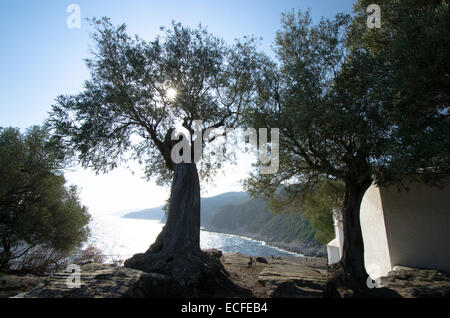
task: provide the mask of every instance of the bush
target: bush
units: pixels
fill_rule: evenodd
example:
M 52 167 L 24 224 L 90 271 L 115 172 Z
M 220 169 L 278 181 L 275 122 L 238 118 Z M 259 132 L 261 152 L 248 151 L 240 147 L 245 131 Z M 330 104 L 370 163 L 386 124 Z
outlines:
M 11 261 L 9 271 L 16 273 L 31 273 L 37 275 L 48 275 L 55 272 L 63 270 L 70 264 L 77 264 L 89 262 L 104 263 L 105 259 L 105 256 L 102 251 L 93 245 L 87 247 L 71 254 L 41 245 L 39 245 L 31 249 L 21 257 Z
M 76 255 L 74 259 L 72 259 L 72 263 L 76 263 L 74 264 L 88 262 L 100 263 L 104 263 L 106 258 L 106 257 L 100 249 L 93 245 L 90 245 L 79 253 L 80 254 Z
M 51 137 L 45 129 L 38 127 L 31 127 L 24 135 L 16 128 L 0 128 L 0 271 L 9 271 L 13 262 L 16 270 L 17 262 L 23 263 L 23 268 L 37 268 L 41 270 L 55 264 L 60 257 L 67 255 L 77 249 L 87 239 L 89 231 L 87 225 L 90 219 L 87 209 L 80 204 L 76 187 L 66 187 L 62 170 L 65 165 L 67 157 L 62 146 L 57 139 Z

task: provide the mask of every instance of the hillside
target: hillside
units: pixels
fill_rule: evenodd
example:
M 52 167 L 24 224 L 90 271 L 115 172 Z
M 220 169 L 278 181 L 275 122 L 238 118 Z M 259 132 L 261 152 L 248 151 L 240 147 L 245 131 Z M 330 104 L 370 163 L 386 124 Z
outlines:
M 215 196 L 211 197 L 201 198 L 201 226 L 206 226 L 211 220 L 214 215 L 224 206 L 228 204 L 238 204 L 243 203 L 250 200 L 250 196 L 245 192 L 228 192 Z M 129 213 L 122 216 L 125 218 L 150 219 L 159 220 L 165 221 L 165 216 L 163 206 L 153 208 Z
M 229 192 L 215 196 L 201 199 L 201 226 L 210 231 L 217 232 L 240 235 L 267 242 L 275 246 L 291 251 L 310 256 L 326 256 L 326 252 L 324 247 L 314 239 L 314 230 L 306 219 L 300 214 L 275 214 L 268 210 L 266 203 L 263 199 L 252 199 L 246 192 Z M 122 216 L 126 218 L 151 219 L 165 221 L 165 216 L 163 206 L 129 213 Z
M 217 213 L 227 204 L 240 204 L 248 201 L 252 198 L 245 192 L 228 192 L 215 196 L 201 199 L 201 226 L 207 226 L 215 215 Z
M 314 230 L 309 223 L 300 213 L 296 214 L 275 214 L 268 210 L 266 203 L 262 198 L 253 199 L 241 204 L 230 204 L 223 206 L 221 210 L 212 218 L 206 229 L 212 231 L 228 233 L 250 237 L 256 239 L 263 240 L 277 246 L 306 255 L 315 256 L 322 256 L 326 255 L 325 248 L 314 239 Z
M 122 217 L 127 218 L 142 219 L 163 220 L 164 218 L 164 211 L 162 206 L 161 206 L 159 207 L 158 207 L 147 209 L 142 210 L 128 213 L 122 216 Z

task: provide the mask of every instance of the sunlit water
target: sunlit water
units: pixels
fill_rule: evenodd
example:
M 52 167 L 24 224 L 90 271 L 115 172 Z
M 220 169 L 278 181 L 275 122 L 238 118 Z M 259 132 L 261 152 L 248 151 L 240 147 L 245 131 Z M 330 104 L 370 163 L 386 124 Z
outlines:
M 107 260 L 123 260 L 128 258 L 134 254 L 143 252 L 147 250 L 151 243 L 153 243 L 163 228 L 164 224 L 154 220 L 136 219 L 130 219 L 114 216 L 94 215 L 90 225 L 91 231 L 91 237 L 88 244 L 93 244 L 102 250 L 105 255 L 107 255 Z M 239 252 L 251 256 L 288 256 L 292 257 L 301 256 L 300 254 L 293 253 L 268 245 L 264 242 L 233 235 L 210 232 L 201 230 L 201 249 L 215 248 L 225 252 Z

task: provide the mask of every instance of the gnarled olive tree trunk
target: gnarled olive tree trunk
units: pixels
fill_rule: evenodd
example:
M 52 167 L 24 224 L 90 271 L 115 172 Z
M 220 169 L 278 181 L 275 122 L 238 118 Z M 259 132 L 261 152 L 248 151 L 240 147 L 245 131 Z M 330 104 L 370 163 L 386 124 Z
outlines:
M 232 294 L 245 295 L 245 291 L 236 286 L 230 279 L 219 259 L 221 253 L 205 253 L 200 248 L 200 186 L 196 163 L 181 163 L 174 166 L 174 174 L 172 183 L 168 217 L 165 226 L 155 241 L 145 253 L 137 254 L 125 261 L 124 266 L 148 272 L 166 274 L 170 279 L 171 283 L 168 294 L 163 296 L 204 296 L 211 292 L 215 293 L 218 289 L 228 289 Z
M 155 242 L 150 248 L 148 252 L 167 255 L 169 258 L 174 255 L 180 255 L 180 253 L 186 253 L 190 255 L 198 255 L 200 252 L 200 188 L 198 172 L 195 164 L 191 163 L 183 163 L 175 165 L 171 191 L 168 215 L 165 227 Z

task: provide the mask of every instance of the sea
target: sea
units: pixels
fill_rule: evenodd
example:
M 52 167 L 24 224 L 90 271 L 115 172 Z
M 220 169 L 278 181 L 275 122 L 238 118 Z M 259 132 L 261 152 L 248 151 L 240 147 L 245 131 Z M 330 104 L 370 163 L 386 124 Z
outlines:
M 157 220 L 124 218 L 116 215 L 98 215 L 92 215 L 92 219 L 90 225 L 91 235 L 86 245 L 94 245 L 102 251 L 106 258 L 107 262 L 115 261 L 119 262 L 128 258 L 137 253 L 145 252 L 148 248 L 156 239 L 165 224 Z M 211 232 L 201 229 L 200 245 L 202 249 L 208 249 L 213 248 L 218 249 L 225 253 L 232 252 L 239 252 L 246 255 L 253 256 L 263 256 L 268 257 L 272 256 L 291 257 L 301 257 L 302 255 L 288 251 L 266 244 L 266 242 L 235 235 Z

